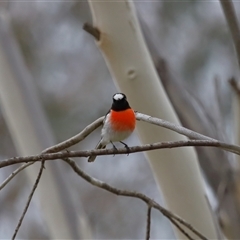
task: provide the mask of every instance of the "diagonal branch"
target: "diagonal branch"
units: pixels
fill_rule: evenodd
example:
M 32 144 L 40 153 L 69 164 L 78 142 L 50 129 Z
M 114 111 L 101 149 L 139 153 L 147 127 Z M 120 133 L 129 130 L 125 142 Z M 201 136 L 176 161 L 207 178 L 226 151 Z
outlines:
M 26 165 L 21 166 L 12 173 L 0 186 L 0 190 L 7 185 L 7 183 L 17 175 L 21 171 L 30 165 L 37 161 L 48 160 L 55 160 L 59 158 L 72 157 L 86 157 L 98 155 L 124 154 L 129 153 L 129 149 L 119 149 L 116 153 L 116 150 L 112 149 L 85 151 L 68 152 L 70 151 L 54 153 L 60 151 L 76 144 L 84 139 L 92 132 L 102 124 L 104 117 L 100 117 L 84 129 L 78 134 L 67 140 L 56 145 L 46 149 L 39 155 L 30 156 L 26 157 L 17 157 L 4 160 L 0 162 L 0 168 L 19 163 L 26 162 Z M 193 139 L 202 139 L 206 141 L 192 141 L 164 142 L 160 143 L 148 144 L 141 146 L 130 147 L 130 153 L 153 150 L 158 149 L 167 148 L 171 148 L 187 146 L 207 146 L 223 148 L 225 150 L 239 154 L 240 152 L 240 147 L 234 145 L 228 144 L 221 142 L 185 128 L 160 119 L 156 118 L 140 113 L 136 112 L 136 116 L 137 120 L 146 122 L 170 129 L 171 130 L 179 133 L 189 137 Z
M 58 152 L 74 145 L 86 138 L 88 135 L 101 125 L 104 118 L 105 117 L 100 117 L 100 118 L 96 120 L 85 128 L 85 129 L 78 134 L 67 140 L 63 142 L 48 148 L 43 151 L 42 154 L 45 153 L 51 153 Z M 0 190 L 2 190 L 16 175 L 27 167 L 33 164 L 35 162 L 29 162 L 24 164 L 18 168 L 7 177 L 0 186 Z
M 187 239 L 192 240 L 194 240 L 181 226 L 176 220 L 169 218 L 169 219 L 172 223 L 181 233 L 187 237 Z M 202 239 L 201 237 L 200 239 Z
M 179 125 L 174 124 L 167 121 L 144 114 L 136 112 L 136 116 L 137 120 L 142 121 L 166 128 L 170 130 L 174 131 L 182 135 L 184 135 L 188 137 L 193 139 L 210 140 L 216 140 L 214 139 L 209 137 L 193 131 L 189 129 L 183 127 Z
M 86 151 L 68 151 L 58 152 L 71 146 L 81 141 L 89 135 L 93 131 L 102 124 L 104 117 L 98 119 L 88 126 L 81 132 L 75 136 L 65 141 L 43 151 L 41 154 L 27 157 L 17 157 L 5 160 L 0 162 L 0 168 L 25 161 L 27 163 L 18 169 L 2 184 L 3 188 L 16 174 L 29 165 L 37 161 L 42 161 L 42 165 L 37 179 L 30 195 L 26 206 L 13 236 L 14 239 L 20 227 L 39 181 L 44 167 L 44 160 L 51 160 L 62 159 L 69 164 L 76 173 L 87 181 L 93 185 L 104 189 L 118 195 L 126 196 L 138 198 L 145 202 L 148 206 L 148 210 L 147 229 L 146 238 L 150 238 L 150 225 L 151 209 L 152 207 L 157 209 L 173 223 L 187 238 L 192 239 L 190 235 L 179 225 L 181 224 L 192 231 L 194 233 L 201 239 L 205 239 L 207 238 L 182 219 L 163 208 L 158 204 L 143 194 L 129 191 L 119 190 L 107 184 L 93 178 L 92 178 L 81 170 L 78 167 L 73 160 L 69 159 L 69 157 L 86 157 L 99 155 L 125 154 L 167 148 L 171 148 L 191 146 L 200 146 L 217 147 L 240 155 L 240 146 L 233 145 L 218 141 L 190 130 L 163 120 L 139 113 L 136 113 L 137 120 L 143 121 L 163 127 L 167 128 L 194 139 L 202 139 L 200 140 L 190 140 L 170 142 L 164 142 L 142 145 L 144 146 L 135 146 L 128 149 L 124 148 L 118 149 L 106 149 Z
M 106 183 L 94 178 L 87 174 L 79 168 L 75 161 L 69 158 L 61 159 L 64 161 L 72 168 L 75 173 L 88 182 L 93 185 L 97 187 L 105 190 L 119 196 L 123 196 L 135 198 L 139 199 L 146 203 L 149 206 L 158 210 L 166 217 L 178 228 L 179 228 L 179 223 L 186 227 L 188 229 L 201 239 L 203 240 L 207 240 L 207 238 L 192 226 L 184 220 L 174 214 L 168 210 L 164 208 L 152 199 L 141 193 L 125 190 L 121 190 L 111 186 Z M 174 224 L 177 220 L 178 224 Z M 184 232 L 185 232 L 183 229 L 183 233 L 185 236 Z
M 37 187 L 43 172 L 44 166 L 44 161 L 42 161 L 38 176 L 37 177 L 37 178 L 34 185 L 28 198 L 26 205 L 22 214 L 20 218 L 17 226 L 13 235 L 12 240 L 14 240 L 15 239 L 18 232 L 20 228 L 26 213 L 30 204 L 35 191 Z
M 151 211 L 152 209 L 151 208 L 153 207 L 149 206 L 148 205 L 147 215 L 147 219 L 146 234 L 146 240 L 149 240 L 150 238 L 151 223 Z
M 0 186 L 0 190 L 1 190 L 13 179 L 16 175 L 27 167 L 33 164 L 35 162 L 31 162 L 24 164 L 11 173 L 2 183 Z
M 80 142 L 84 139 L 91 133 L 100 126 L 101 126 L 104 119 L 104 117 L 100 117 L 92 123 L 90 124 L 86 127 L 78 134 L 74 136 L 69 139 L 58 144 L 48 148 L 43 151 L 43 153 L 49 153 L 58 152 L 62 150 L 70 147 Z
M 204 135 L 200 134 L 189 129 L 183 127 L 164 120 L 158 118 L 152 117 L 148 115 L 137 112 L 136 113 L 136 118 L 138 121 L 142 121 L 162 127 L 163 127 L 176 132 L 180 134 L 184 135 L 192 139 L 207 140 L 217 141 L 217 140 Z M 100 117 L 100 118 L 96 120 L 88 126 L 78 134 L 69 139 L 58 144 L 43 151 L 44 153 L 49 152 L 47 153 L 57 152 L 70 147 L 78 143 L 84 139 L 92 132 L 101 125 L 104 119 L 104 117 Z

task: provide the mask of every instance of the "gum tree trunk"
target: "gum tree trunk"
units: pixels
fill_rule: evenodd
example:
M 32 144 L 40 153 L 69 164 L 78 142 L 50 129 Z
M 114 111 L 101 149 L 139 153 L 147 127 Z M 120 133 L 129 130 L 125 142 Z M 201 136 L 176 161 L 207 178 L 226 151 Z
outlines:
M 116 84 L 120 90 L 126 94 L 131 105 L 135 110 L 179 124 L 179 121 L 164 91 L 155 69 L 142 35 L 136 15 L 134 6 L 131 1 L 115 1 L 107 0 L 105 1 L 89 1 L 92 13 L 94 26 L 100 31 L 100 39 L 97 43 L 102 53 L 111 74 Z M 150 151 L 146 153 L 156 181 L 162 192 L 167 205 L 170 210 L 183 218 L 200 231 L 209 239 L 217 239 L 217 233 L 209 206 L 206 198 L 203 181 L 195 152 L 193 148 L 180 148 L 182 149 Z M 175 140 L 181 140 L 186 138 L 173 132 L 148 124 L 139 122 L 137 125 L 137 132 L 142 143 L 151 143 L 160 141 Z M 180 232 L 176 231 L 177 235 L 179 239 L 186 239 Z

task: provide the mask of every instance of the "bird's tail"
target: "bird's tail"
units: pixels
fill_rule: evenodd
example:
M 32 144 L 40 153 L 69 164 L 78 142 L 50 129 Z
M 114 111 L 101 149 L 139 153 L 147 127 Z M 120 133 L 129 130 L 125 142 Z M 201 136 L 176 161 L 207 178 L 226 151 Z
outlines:
M 101 139 L 95 148 L 96 149 L 103 149 L 107 146 L 103 144 L 102 144 Z M 94 162 L 97 156 L 91 156 L 88 158 L 88 162 Z

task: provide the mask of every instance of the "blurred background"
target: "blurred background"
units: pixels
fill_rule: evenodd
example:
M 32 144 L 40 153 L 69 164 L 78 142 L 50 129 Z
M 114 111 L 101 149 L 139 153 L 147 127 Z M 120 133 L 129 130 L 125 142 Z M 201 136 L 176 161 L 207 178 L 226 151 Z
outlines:
M 92 21 L 87 1 L 50 2 L 32 1 L 11 1 L 0 4 L 0 12 L 12 33 L 10 37 L 16 41 L 21 55 L 37 91 L 37 97 L 44 110 L 56 143 L 65 140 L 81 131 L 84 127 L 106 113 L 111 106 L 112 96 L 117 90 L 109 73 L 103 58 L 92 37 L 82 29 L 83 23 Z M 199 1 L 134 1 L 138 14 L 150 50 L 162 81 L 183 125 L 197 131 L 230 143 L 234 142 L 234 134 L 232 105 L 234 93 L 228 81 L 232 77 L 238 76 L 238 68 L 231 37 L 219 2 Z M 147 208 L 141 201 L 116 196 L 90 185 L 76 175 L 66 164 L 59 161 L 58 168 L 63 182 L 68 190 L 69 195 L 64 195 L 65 200 L 71 202 L 71 206 L 62 211 L 71 211 L 70 216 L 77 220 L 76 226 L 83 235 L 75 234 L 75 238 L 112 239 L 144 239 Z M 240 238 L 239 230 L 235 225 L 240 226 L 239 201 L 237 188 L 238 164 L 233 156 L 217 150 L 198 148 L 198 154 L 205 179 L 210 202 L 225 233 L 234 238 Z M 76 160 L 80 167 L 92 176 L 102 180 L 115 187 L 142 192 L 160 203 L 164 204 L 144 154 L 138 153 L 127 156 L 101 157 L 93 164 L 88 164 L 84 158 Z M 22 212 L 32 185 L 23 171 L 0 192 L 0 239 L 9 239 L 12 235 Z M 18 235 L 18 239 L 50 239 L 48 228 L 42 209 L 44 205 L 35 195 Z M 153 210 L 151 234 L 152 239 L 175 239 L 170 223 L 160 213 Z M 0 154 L 2 159 L 18 155 L 2 112 L 0 116 Z M 72 149 L 93 149 L 101 136 L 99 129 Z M 1 169 L 0 181 L 3 181 L 17 166 Z M 127 141 L 129 146 L 139 144 L 137 135 L 133 134 Z M 240 3 L 235 3 L 236 13 L 240 13 Z M 44 196 L 48 201 L 48 192 L 52 189 L 47 189 Z

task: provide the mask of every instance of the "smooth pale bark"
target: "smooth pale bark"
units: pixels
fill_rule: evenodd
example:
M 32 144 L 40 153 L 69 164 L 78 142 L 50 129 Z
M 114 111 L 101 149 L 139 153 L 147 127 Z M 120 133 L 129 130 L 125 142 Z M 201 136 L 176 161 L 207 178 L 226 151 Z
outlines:
M 36 91 L 30 75 L 25 65 L 16 42 L 14 41 L 14 37 L 11 33 L 8 22 L 4 15 L 0 15 L 0 102 L 3 112 L 5 120 L 8 126 L 15 146 L 19 155 L 24 156 L 41 153 L 42 150 L 54 144 L 53 136 L 45 117 L 42 108 L 39 103 Z M 57 165 L 46 163 L 46 168 L 44 171 L 36 192 L 36 195 L 39 199 L 42 210 L 42 214 L 46 223 L 50 239 L 69 239 L 78 238 L 80 235 L 78 231 L 80 227 L 77 223 L 77 216 L 74 211 L 71 201 L 69 194 L 64 186 L 63 178 L 58 174 Z M 39 163 L 25 169 L 32 185 L 35 181 L 41 165 Z M 21 216 L 16 216 L 16 224 L 19 217 Z M 14 224 L 12 226 L 14 232 Z
M 89 1 L 93 17 L 94 26 L 100 30 L 101 38 L 97 43 L 102 52 L 109 69 L 119 89 L 126 94 L 131 105 L 135 110 L 179 124 L 177 117 L 163 89 L 146 46 L 140 30 L 133 3 L 128 1 L 109 1 Z M 183 218 L 190 223 L 210 239 L 216 239 L 217 235 L 209 206 L 205 194 L 202 177 L 200 171 L 195 152 L 193 148 L 187 148 L 183 149 L 155 151 L 146 153 L 156 180 L 162 191 L 166 202 L 169 209 Z M 137 130 L 139 136 L 142 143 L 150 143 L 165 140 L 181 140 L 186 138 L 173 132 L 145 123 L 138 123 Z M 178 238 L 185 238 L 182 234 L 177 231 Z

